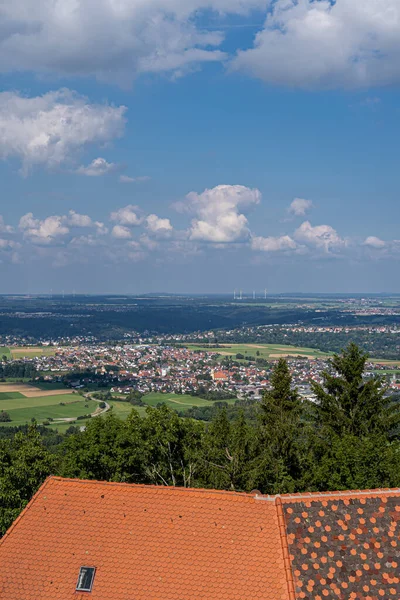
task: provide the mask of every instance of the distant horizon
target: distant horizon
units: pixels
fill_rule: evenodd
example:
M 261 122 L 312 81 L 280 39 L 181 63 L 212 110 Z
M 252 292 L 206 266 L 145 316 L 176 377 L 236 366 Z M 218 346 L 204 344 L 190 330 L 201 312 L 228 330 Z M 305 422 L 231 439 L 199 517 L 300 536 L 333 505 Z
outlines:
M 381 297 L 400 297 L 400 292 L 294 292 L 267 292 L 267 298 L 262 291 L 256 293 L 256 297 L 253 299 L 253 291 L 242 290 L 242 299 L 234 298 L 234 292 L 144 292 L 134 293 L 128 292 L 80 292 L 70 293 L 56 292 L 52 293 L 46 292 L 36 292 L 32 293 L 24 292 L 20 292 L 16 293 L 12 292 L 1 292 L 0 297 L 19 297 L 23 298 L 38 297 L 63 299 L 81 297 L 114 297 L 119 298 L 123 297 L 138 298 L 165 297 L 223 297 L 229 298 L 239 303 L 243 300 L 268 300 L 268 298 L 287 297 Z

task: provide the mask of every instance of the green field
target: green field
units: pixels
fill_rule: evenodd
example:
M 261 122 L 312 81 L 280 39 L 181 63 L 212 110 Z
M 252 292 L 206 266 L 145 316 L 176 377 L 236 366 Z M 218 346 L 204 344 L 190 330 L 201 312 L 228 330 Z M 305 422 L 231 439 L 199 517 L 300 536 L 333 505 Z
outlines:
M 0 410 L 2 405 L 2 401 L 8 400 L 12 400 L 20 398 L 26 398 L 24 395 L 19 392 L 0 392 Z
M 193 351 L 200 350 L 204 351 L 215 352 L 223 356 L 231 356 L 235 357 L 238 354 L 248 355 L 257 358 L 263 358 L 269 360 L 274 360 L 280 357 L 295 357 L 300 356 L 311 359 L 320 358 L 328 358 L 332 354 L 315 349 L 303 347 L 296 347 L 288 345 L 260 344 L 223 344 L 218 348 L 209 348 L 202 346 L 191 344 L 186 346 Z
M 182 395 L 170 393 L 159 393 L 153 392 L 144 396 L 142 400 L 146 405 L 154 407 L 161 403 L 165 404 L 171 409 L 184 412 L 193 407 L 198 407 L 211 406 L 214 402 L 188 395 Z M 146 407 L 141 407 L 133 406 L 127 402 L 119 402 L 116 400 L 112 400 L 110 404 L 112 405 L 114 414 L 123 419 L 127 418 L 133 409 L 137 410 L 141 416 L 145 415 Z M 236 399 L 223 400 L 229 404 L 233 404 Z
M 11 359 L 11 355 L 10 351 L 8 347 L 1 347 L 0 345 L 0 358 L 1 360 L 3 356 L 6 356 L 8 360 Z
M 56 383 L 40 382 L 34 381 L 33 384 L 35 387 L 41 389 L 39 390 L 47 391 L 51 391 L 62 390 L 67 389 L 65 385 L 61 383 Z
M 157 404 L 162 403 L 166 404 L 170 408 L 179 411 L 185 411 L 193 407 L 203 407 L 212 405 L 212 402 L 204 399 L 188 395 L 182 395 L 170 393 L 160 393 L 152 392 L 143 397 L 143 402 L 150 406 L 157 406 Z M 224 401 L 233 404 L 236 399 Z
M 119 402 L 114 400 L 109 404 L 112 406 L 113 414 L 120 418 L 124 420 L 128 417 L 132 410 L 135 409 L 142 417 L 145 416 L 145 412 L 146 408 L 145 407 L 133 406 L 128 402 Z
M 19 397 L 11 398 L 0 400 L 0 409 L 5 411 L 11 416 L 11 422 L 5 423 L 1 423 L 2 426 L 16 426 L 28 423 L 34 418 L 40 423 L 49 418 L 55 419 L 60 418 L 73 418 L 94 412 L 98 406 L 98 403 L 92 400 L 88 400 L 74 394 L 69 394 L 28 398 L 19 393 Z M 8 396 L 18 394 L 16 393 L 7 393 Z M 65 402 L 65 407 L 59 404 Z M 79 420 L 76 424 L 82 424 Z M 54 427 L 60 424 L 54 423 Z

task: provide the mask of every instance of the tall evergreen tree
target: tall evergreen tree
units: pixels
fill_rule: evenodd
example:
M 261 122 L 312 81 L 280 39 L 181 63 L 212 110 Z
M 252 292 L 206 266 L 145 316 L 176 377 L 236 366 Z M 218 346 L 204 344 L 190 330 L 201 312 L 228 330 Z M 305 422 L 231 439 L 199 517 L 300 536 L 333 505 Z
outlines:
M 392 401 L 390 397 L 386 395 L 386 389 L 381 379 L 376 377 L 367 380 L 363 377 L 368 356 L 355 344 L 351 343 L 340 355 L 335 355 L 331 362 L 331 372 L 323 372 L 323 385 L 312 382 L 312 387 L 317 398 L 316 407 L 316 423 L 322 430 L 323 436 L 334 434 L 341 436 L 352 435 L 361 437 L 379 434 L 385 435 L 389 438 L 395 434 L 400 421 L 400 411 L 399 404 Z
M 300 473 L 301 453 L 300 448 L 302 437 L 301 402 L 297 390 L 292 387 L 292 377 L 287 363 L 282 357 L 274 368 L 271 378 L 272 389 L 264 393 L 260 407 L 258 438 L 259 442 L 258 458 L 256 459 L 253 473 L 254 485 L 266 493 L 277 493 L 294 490 Z

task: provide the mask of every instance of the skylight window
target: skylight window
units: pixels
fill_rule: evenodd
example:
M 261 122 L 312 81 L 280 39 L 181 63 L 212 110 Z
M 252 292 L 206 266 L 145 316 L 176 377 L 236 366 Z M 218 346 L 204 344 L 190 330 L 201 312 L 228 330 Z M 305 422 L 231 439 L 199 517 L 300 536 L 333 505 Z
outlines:
M 76 588 L 76 592 L 77 591 L 91 592 L 92 590 L 95 573 L 95 567 L 81 567 L 80 569 L 79 576 Z

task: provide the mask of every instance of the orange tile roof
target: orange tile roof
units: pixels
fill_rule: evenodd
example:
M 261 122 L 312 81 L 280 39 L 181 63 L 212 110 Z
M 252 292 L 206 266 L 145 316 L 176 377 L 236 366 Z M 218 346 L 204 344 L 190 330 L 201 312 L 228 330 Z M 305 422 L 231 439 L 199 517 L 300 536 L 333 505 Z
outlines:
M 280 496 L 123 484 L 49 478 L 0 543 L 0 598 L 7 600 L 54 600 L 72 598 L 79 600 L 198 600 L 232 600 L 383 600 L 400 598 L 400 489 L 297 494 Z M 97 567 L 92 593 L 75 592 L 80 566 Z
M 0 543 L 0 597 L 9 600 L 83 599 L 104 600 L 194 600 L 198 599 L 217 600 L 293 600 L 287 584 L 288 552 L 282 543 L 284 524 L 274 501 L 260 502 L 252 495 L 212 491 L 49 478 Z M 92 593 L 75 592 L 80 566 L 93 566 L 97 568 Z

